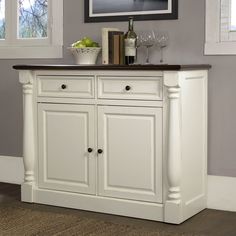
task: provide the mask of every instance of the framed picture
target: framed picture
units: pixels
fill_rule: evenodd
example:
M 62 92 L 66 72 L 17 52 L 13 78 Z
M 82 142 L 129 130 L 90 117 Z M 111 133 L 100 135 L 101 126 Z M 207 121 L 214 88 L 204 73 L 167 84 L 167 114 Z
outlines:
M 178 0 L 84 0 L 85 14 L 85 22 L 102 22 L 123 21 L 127 21 L 129 16 L 133 16 L 135 20 L 157 20 L 178 19 Z

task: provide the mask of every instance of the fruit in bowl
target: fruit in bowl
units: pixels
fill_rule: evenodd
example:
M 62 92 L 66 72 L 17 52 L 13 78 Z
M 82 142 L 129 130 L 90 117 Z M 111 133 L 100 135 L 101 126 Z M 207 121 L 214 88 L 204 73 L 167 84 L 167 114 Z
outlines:
M 101 48 L 98 43 L 94 41 L 90 38 L 88 37 L 84 37 L 84 38 L 73 43 L 69 49 L 74 56 L 76 64 L 96 64 L 97 57 L 101 50 Z
M 76 42 L 71 45 L 73 48 L 84 48 L 87 46 L 80 40 Z
M 99 44 L 91 39 L 92 38 L 86 37 L 84 37 L 84 38 L 75 42 L 71 45 L 74 48 L 78 48 L 93 47 L 99 47 Z

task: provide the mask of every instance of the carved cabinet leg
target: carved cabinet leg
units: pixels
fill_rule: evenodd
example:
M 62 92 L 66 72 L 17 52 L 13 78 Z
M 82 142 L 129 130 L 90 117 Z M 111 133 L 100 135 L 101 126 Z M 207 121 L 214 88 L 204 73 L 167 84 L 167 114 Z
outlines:
M 169 107 L 169 119 L 168 142 L 168 159 L 167 163 L 168 169 L 168 180 L 169 184 L 168 199 L 171 200 L 178 200 L 181 198 L 180 189 L 180 184 L 181 166 L 180 143 L 180 126 L 179 103 L 179 96 L 180 88 L 170 88 L 168 89 Z
M 168 196 L 165 205 L 165 222 L 174 223 L 180 223 L 182 218 L 181 205 L 181 187 L 180 189 L 181 183 L 181 146 L 180 123 L 180 94 L 181 90 L 179 84 L 178 73 L 169 73 L 165 75 L 164 83 L 167 89 L 168 107 L 168 117 L 167 115 L 168 122 L 167 145 L 167 168 L 168 190 Z
M 25 173 L 24 182 L 22 185 L 22 201 L 31 202 L 33 202 L 33 188 L 35 180 L 34 174 L 35 154 L 34 134 L 33 113 L 33 81 L 32 76 L 30 72 L 23 71 L 21 72 L 20 73 L 20 81 L 23 85 L 23 93 L 24 107 L 23 114 L 24 118 L 23 131 L 23 157 Z

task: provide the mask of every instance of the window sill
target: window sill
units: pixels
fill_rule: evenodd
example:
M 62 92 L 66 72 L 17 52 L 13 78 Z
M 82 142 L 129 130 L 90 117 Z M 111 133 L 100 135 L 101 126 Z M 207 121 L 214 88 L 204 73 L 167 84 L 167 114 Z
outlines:
M 233 42 L 224 42 L 206 43 L 205 46 L 205 55 L 236 55 L 236 43 L 235 41 Z
M 53 58 L 62 58 L 63 56 L 63 47 L 61 46 L 0 46 L 0 59 L 28 59 L 26 58 L 34 59 Z

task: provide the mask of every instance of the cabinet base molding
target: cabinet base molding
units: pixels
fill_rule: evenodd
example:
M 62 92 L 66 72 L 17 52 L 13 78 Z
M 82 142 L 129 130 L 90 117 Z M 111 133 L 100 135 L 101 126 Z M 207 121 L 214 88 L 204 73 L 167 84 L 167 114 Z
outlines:
M 208 194 L 207 201 L 207 208 L 212 209 L 230 211 L 236 212 L 236 189 L 233 187 L 236 186 L 236 177 L 230 177 L 218 176 L 208 175 L 208 186 L 207 190 Z M 0 156 L 0 182 L 3 182 L 13 184 L 21 184 L 23 181 L 24 170 L 23 163 L 23 157 L 4 156 Z M 197 201 L 201 201 L 201 196 L 193 201 L 185 203 L 188 205 L 190 204 L 195 205 Z M 27 201 L 23 196 L 22 197 L 22 201 Z M 192 209 L 195 207 L 191 208 Z
M 158 221 L 163 221 L 163 205 L 145 202 L 136 201 L 113 198 L 102 197 L 98 196 L 86 195 L 75 193 L 55 191 L 48 190 L 42 189 L 35 189 L 33 194 L 34 196 L 34 202 L 37 203 L 50 205 L 70 208 L 96 212 L 112 214 L 125 216 Z
M 166 201 L 165 206 L 165 216 L 164 220 L 166 223 L 179 224 L 182 222 L 183 222 L 182 217 L 182 204 L 180 200 L 175 200 L 177 201 Z
M 236 195 L 236 189 L 233 187 L 236 186 L 236 177 L 229 177 L 208 175 L 208 186 L 207 190 L 208 194 L 207 201 L 207 208 L 212 209 L 230 211 L 236 212 L 236 201 L 235 203 Z M 4 156 L 0 156 L 0 182 L 4 182 L 12 184 L 21 184 L 23 181 L 24 170 L 23 163 L 23 157 Z M 197 206 L 202 205 L 197 202 L 202 201 L 202 197 L 200 196 L 197 198 L 193 199 L 193 201 L 185 203 L 188 205 L 192 205 L 194 207 L 189 208 L 189 210 L 193 209 Z M 28 200 L 28 196 L 26 200 L 27 194 L 22 195 L 22 200 L 26 202 L 33 202 Z M 158 205 L 161 210 L 163 205 Z M 22 188 L 27 189 L 27 185 L 25 188 L 22 184 Z M 47 203 L 45 200 L 45 204 L 53 204 L 51 203 Z M 189 213 L 189 215 L 194 215 L 194 213 Z M 22 193 L 26 193 L 23 190 Z M 54 200 L 53 202 L 54 206 L 55 204 Z M 83 209 L 80 206 L 79 209 Z
M 34 192 L 32 183 L 23 183 L 21 186 L 21 200 L 24 202 L 33 203 L 34 201 Z
M 175 224 L 179 224 L 183 222 L 193 216 L 197 214 L 206 208 L 206 195 L 200 195 L 196 197 L 195 197 L 189 201 L 185 202 L 179 200 L 173 201 L 166 201 L 165 206 L 165 214 L 164 222 L 169 223 Z

